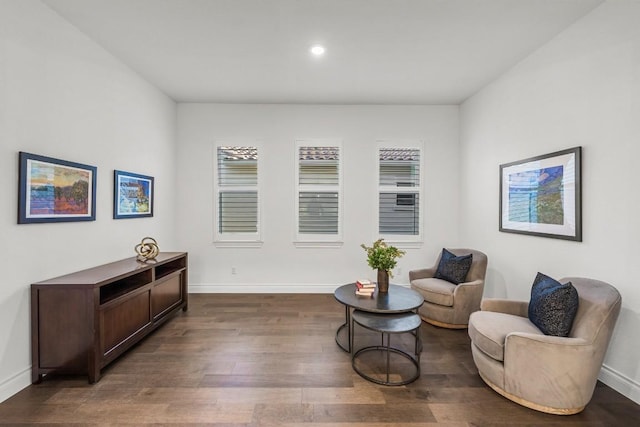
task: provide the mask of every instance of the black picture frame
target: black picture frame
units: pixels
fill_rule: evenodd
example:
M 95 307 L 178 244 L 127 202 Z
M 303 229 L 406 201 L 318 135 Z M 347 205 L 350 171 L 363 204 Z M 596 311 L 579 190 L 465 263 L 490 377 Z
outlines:
M 582 242 L 582 209 L 581 168 L 582 147 L 574 147 L 568 149 L 500 165 L 499 231 Z
M 19 152 L 18 224 L 87 221 L 94 221 L 96 217 L 96 187 L 97 167 L 25 152 Z
M 136 173 L 114 170 L 114 204 L 113 219 L 119 219 L 153 217 L 154 213 L 154 197 L 155 199 L 154 177 Z

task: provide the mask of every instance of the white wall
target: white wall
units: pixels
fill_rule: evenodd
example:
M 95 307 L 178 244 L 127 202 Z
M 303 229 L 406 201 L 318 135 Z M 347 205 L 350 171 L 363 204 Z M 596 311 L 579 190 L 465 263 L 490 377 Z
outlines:
M 462 236 L 473 246 L 487 250 L 490 262 L 485 295 L 528 300 L 531 283 L 538 270 L 558 278 L 573 275 L 600 279 L 615 285 L 622 294 L 623 306 L 601 376 L 602 381 L 640 403 L 640 342 L 637 338 L 640 327 L 640 287 L 637 282 L 640 197 L 638 189 L 637 166 L 640 152 L 640 2 L 617 1 L 605 3 L 461 106 L 461 161 L 463 173 L 461 180 Z M 499 165 L 505 163 L 567 148 L 583 146 L 583 243 L 498 232 Z
M 459 183 L 458 108 L 454 106 L 431 107 L 251 105 L 179 104 L 178 109 L 178 214 L 177 237 L 180 246 L 190 253 L 190 291 L 273 292 L 332 292 L 338 284 L 373 275 L 360 244 L 374 242 L 376 230 L 372 213 L 377 207 L 375 172 L 376 139 L 422 139 L 425 147 L 426 200 L 425 241 L 423 247 L 409 249 L 398 265 L 401 271 L 393 281 L 407 284 L 409 269 L 431 265 L 441 247 L 458 245 L 458 189 Z M 344 170 L 344 244 L 341 248 L 296 248 L 293 243 L 296 224 L 294 213 L 294 141 L 298 138 L 337 138 L 343 142 Z M 235 141 L 262 140 L 264 179 L 262 184 L 264 245 L 260 248 L 221 248 L 213 245 L 213 141 L 228 139 Z M 237 274 L 231 274 L 234 266 Z
M 175 103 L 139 77 L 37 0 L 4 1 L 0 2 L 0 184 L 0 229 L 1 233 L 0 262 L 2 281 L 0 288 L 0 402 L 30 383 L 30 283 L 135 255 L 132 248 L 145 236 L 155 236 L 163 250 L 177 249 L 174 238 L 175 141 L 176 111 Z M 97 166 L 97 220 L 92 222 L 17 225 L 18 151 L 23 151 Z M 149 174 L 156 178 L 155 217 L 146 219 L 112 220 L 113 169 Z

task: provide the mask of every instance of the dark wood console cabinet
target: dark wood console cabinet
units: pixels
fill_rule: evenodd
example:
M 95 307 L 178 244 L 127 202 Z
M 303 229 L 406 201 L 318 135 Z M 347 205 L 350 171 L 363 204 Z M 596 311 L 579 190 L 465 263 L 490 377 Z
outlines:
M 32 284 L 31 289 L 32 373 L 32 382 L 38 384 L 47 373 L 88 374 L 90 384 L 100 380 L 100 370 L 180 310 L 186 311 L 188 306 L 188 254 L 183 252 L 162 252 L 154 260 L 146 263 L 138 261 L 134 257 Z

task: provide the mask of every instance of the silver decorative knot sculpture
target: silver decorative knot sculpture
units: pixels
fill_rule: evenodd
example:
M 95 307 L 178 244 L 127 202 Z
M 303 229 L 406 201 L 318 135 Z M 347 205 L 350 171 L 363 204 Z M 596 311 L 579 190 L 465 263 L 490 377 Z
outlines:
M 156 240 L 150 237 L 146 237 L 142 239 L 141 243 L 137 244 L 134 248 L 137 254 L 137 258 L 139 261 L 146 262 L 155 259 L 159 253 L 159 248 L 157 244 Z

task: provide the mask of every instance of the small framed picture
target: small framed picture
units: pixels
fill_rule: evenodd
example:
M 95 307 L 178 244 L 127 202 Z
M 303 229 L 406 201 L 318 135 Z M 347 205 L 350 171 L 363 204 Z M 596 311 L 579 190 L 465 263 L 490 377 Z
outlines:
M 500 165 L 500 206 L 499 231 L 524 234 L 578 241 L 582 241 L 581 212 L 581 147 L 573 148 L 518 161 Z
M 153 217 L 154 189 L 154 178 L 150 176 L 116 170 L 114 172 L 114 208 L 113 219 L 149 217 Z
M 18 224 L 83 221 L 94 221 L 95 217 L 96 197 L 95 198 L 97 167 L 23 152 L 19 152 L 19 191 Z

